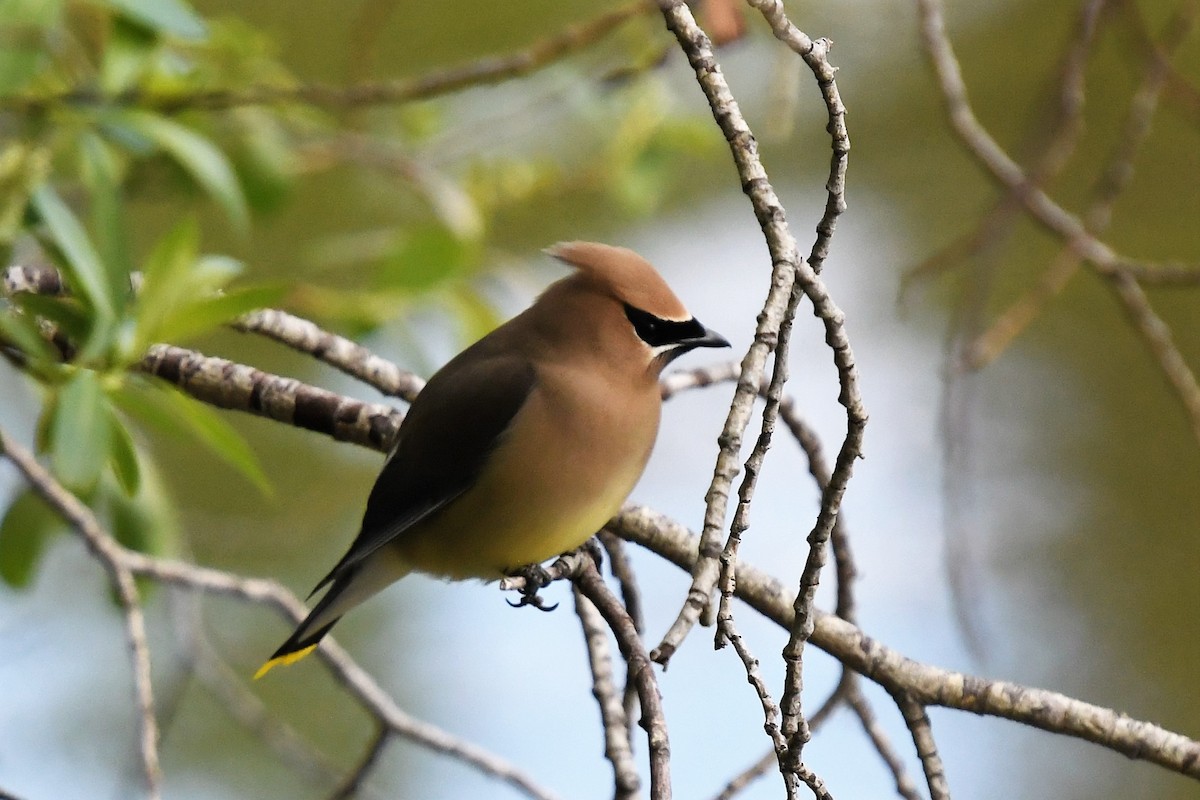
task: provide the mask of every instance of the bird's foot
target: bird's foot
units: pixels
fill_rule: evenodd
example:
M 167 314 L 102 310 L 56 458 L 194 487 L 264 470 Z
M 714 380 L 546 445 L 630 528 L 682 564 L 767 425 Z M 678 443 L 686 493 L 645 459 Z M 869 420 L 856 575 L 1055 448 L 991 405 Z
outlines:
M 510 576 L 524 578 L 524 586 L 520 589 L 521 599 L 516 602 L 506 600 L 510 606 L 517 608 L 527 606 L 531 606 L 545 612 L 552 611 L 558 607 L 558 603 L 547 605 L 539 592 L 553 581 L 553 577 L 547 569 L 538 564 L 532 564 L 508 572 Z

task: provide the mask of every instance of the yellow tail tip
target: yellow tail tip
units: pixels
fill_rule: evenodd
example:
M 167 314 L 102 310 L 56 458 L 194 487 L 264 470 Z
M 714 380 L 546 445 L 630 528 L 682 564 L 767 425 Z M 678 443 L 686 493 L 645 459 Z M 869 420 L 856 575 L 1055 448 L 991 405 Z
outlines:
M 289 665 L 302 659 L 316 649 L 317 644 L 313 644 L 296 651 L 278 656 L 269 660 L 260 667 L 254 676 L 254 680 L 260 679 L 276 666 L 285 665 Z

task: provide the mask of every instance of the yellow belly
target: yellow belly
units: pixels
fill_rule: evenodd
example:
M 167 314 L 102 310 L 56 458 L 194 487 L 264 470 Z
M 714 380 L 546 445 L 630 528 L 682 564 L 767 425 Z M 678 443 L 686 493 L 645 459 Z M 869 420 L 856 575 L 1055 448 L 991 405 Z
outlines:
M 563 413 L 560 399 L 549 391 L 533 399 L 515 420 L 509 435 L 489 460 L 476 485 L 442 511 L 400 535 L 390 546 L 416 570 L 450 578 L 478 577 L 492 580 L 515 568 L 547 560 L 584 543 L 618 511 L 642 473 L 657 433 L 659 407 L 656 386 L 650 399 L 613 407 L 610 393 L 589 390 L 589 401 L 598 404 L 582 413 L 578 396 L 568 399 L 572 413 Z M 529 431 L 543 431 L 542 435 L 529 435 Z M 554 432 L 548 442 L 546 430 Z
M 520 566 L 542 562 L 581 545 L 617 512 L 636 479 L 631 480 L 615 484 L 607 491 L 590 498 L 547 495 L 532 498 L 529 492 L 500 486 L 478 487 L 432 519 L 408 532 L 395 546 L 405 561 L 418 571 L 455 579 L 472 577 L 494 579 Z

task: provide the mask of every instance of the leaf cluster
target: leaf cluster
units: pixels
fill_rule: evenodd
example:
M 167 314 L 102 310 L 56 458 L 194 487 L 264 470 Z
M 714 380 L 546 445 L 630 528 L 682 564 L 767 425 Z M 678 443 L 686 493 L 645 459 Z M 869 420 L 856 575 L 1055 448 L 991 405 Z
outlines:
M 151 502 L 162 490 L 146 491 L 148 442 L 162 433 L 190 437 L 265 492 L 268 482 L 250 446 L 217 413 L 138 372 L 148 346 L 198 339 L 253 309 L 279 304 L 358 337 L 405 316 L 416 304 L 436 304 L 458 322 L 465 339 L 480 336 L 499 321 L 491 303 L 469 280 L 497 255 L 489 247 L 497 227 L 523 209 L 557 206 L 563 227 L 549 226 L 545 240 L 582 235 L 572 221 L 579 198 L 610 204 L 617 213 L 643 215 L 663 205 L 693 156 L 722 145 L 699 120 L 675 114 L 670 94 L 649 71 L 659 58 L 644 59 L 651 27 L 629 26 L 617 48 L 622 63 L 645 61 L 646 67 L 590 82 L 573 74 L 567 102 L 560 76 L 533 89 L 558 98 L 516 115 L 504 108 L 488 109 L 488 152 L 463 151 L 461 135 L 481 126 L 462 98 L 398 104 L 364 114 L 305 102 L 217 103 L 214 98 L 300 86 L 269 37 L 238 19 L 204 19 L 183 0 L 0 0 L 0 207 L 0 265 L 54 269 L 62 280 L 61 293 L 13 293 L 0 299 L 0 352 L 42 398 L 36 441 L 60 480 L 96 508 L 108 508 L 111 525 L 121 504 Z M 388 193 L 398 198 L 382 227 L 372 220 L 316 244 L 309 267 L 246 265 L 228 253 L 211 252 L 205 241 L 246 242 L 259 219 L 279 212 L 321 173 L 352 167 L 366 197 Z M 34 520 L 35 498 L 24 495 L 11 504 L 0 526 L 0 575 L 14 584 L 27 581 L 50 522 Z M 163 543 L 163 537 L 146 534 L 130 540 Z M 513 137 L 505 126 L 532 125 Z

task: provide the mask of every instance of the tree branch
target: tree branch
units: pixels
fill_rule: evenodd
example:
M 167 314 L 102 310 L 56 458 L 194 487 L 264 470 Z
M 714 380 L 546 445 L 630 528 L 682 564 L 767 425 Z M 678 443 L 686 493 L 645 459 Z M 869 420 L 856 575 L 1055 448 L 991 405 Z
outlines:
M 191 350 L 158 343 L 150 347 L 138 366 L 145 372 L 166 380 L 196 398 L 217 407 L 241 411 L 328 435 L 336 440 L 350 442 L 385 451 L 393 441 L 403 416 L 390 407 L 358 401 L 315 387 L 220 358 L 206 356 Z
M 80 89 L 45 97 L 27 95 L 0 98 L 0 110 L 30 115 L 43 113 L 59 107 L 136 107 L 171 113 L 188 109 L 221 110 L 245 106 L 296 103 L 337 110 L 379 105 L 395 105 L 442 96 L 474 87 L 495 84 L 530 74 L 574 52 L 598 42 L 626 21 L 652 8 L 646 0 L 636 0 L 584 22 L 568 26 L 560 32 L 535 43 L 523 50 L 503 56 L 482 58 L 446 69 L 437 70 L 415 78 L 341 86 L 317 84 L 255 86 L 239 89 L 130 90 L 109 95 L 92 89 Z
M 867 636 L 861 629 L 834 615 L 817 611 L 811 643 L 891 693 L 904 693 L 922 705 L 937 706 L 1007 719 L 1039 729 L 1088 741 L 1135 759 L 1148 761 L 1200 780 L 1200 742 L 1147 722 L 1052 691 L 1028 687 L 1002 680 L 991 680 L 917 662 Z M 647 508 L 627 505 L 610 524 L 611 530 L 665 558 L 687 572 L 695 564 L 698 539 L 683 526 Z M 793 624 L 795 595 L 779 581 L 744 563 L 739 576 L 736 596 L 786 630 Z
M 1194 436 L 1200 442 L 1200 383 L 1173 341 L 1169 327 L 1150 307 L 1144 293 L 1133 277 L 1121 271 L 1122 259 L 1113 249 L 1090 233 L 1086 224 L 1054 201 L 1041 189 L 1031 183 L 1019 165 L 1013 161 L 975 117 L 954 51 L 947 35 L 940 0 L 918 0 L 924 46 L 938 77 L 952 126 L 971 154 L 975 156 L 991 175 L 1016 194 L 1033 219 L 1063 239 L 1078 257 L 1091 263 L 1097 273 L 1107 278 L 1135 327 L 1151 351 L 1183 407 Z
M 109 536 L 90 509 L 64 487 L 35 459 L 33 455 L 0 429 L 0 453 L 11 461 L 34 491 L 80 535 L 89 550 L 103 566 L 121 605 L 132 666 L 139 732 L 139 752 L 147 797 L 154 800 L 161 797 L 161 772 L 158 750 L 159 733 L 156 718 L 152 684 L 150 654 L 146 637 L 145 620 L 133 574 L 123 557 L 124 549 Z
M 356 342 L 326 331 L 310 321 L 277 309 L 264 309 L 244 315 L 231 325 L 238 331 L 262 335 L 297 351 L 311 355 L 389 396 L 398 397 L 411 404 L 426 382 L 418 376 L 375 354 Z
M 670 749 L 666 721 L 653 666 L 629 615 L 614 594 L 610 591 L 597 571 L 595 562 L 589 555 L 577 560 L 570 577 L 575 586 L 595 607 L 613 632 L 632 679 L 637 687 L 642 710 L 641 725 L 647 734 L 650 766 L 650 800 L 668 800 L 671 796 L 670 765 Z
M 918 755 L 921 761 L 930 793 L 930 800 L 950 800 L 951 796 L 943 764 L 933 736 L 931 724 L 924 707 L 907 695 L 902 694 L 894 697 L 909 729 Z
M 640 796 L 640 778 L 633 755 L 625 708 L 615 683 L 606 625 L 594 605 L 576 585 L 573 590 L 576 612 L 583 630 L 593 684 L 593 694 L 599 706 L 605 742 L 605 756 L 612 763 L 615 800 L 632 800 Z
M 893 776 L 897 793 L 906 800 L 923 800 L 914 781 L 907 773 L 904 764 L 875 716 L 874 711 L 859 687 L 855 685 L 849 693 L 847 703 L 859 721 L 865 733 Z

